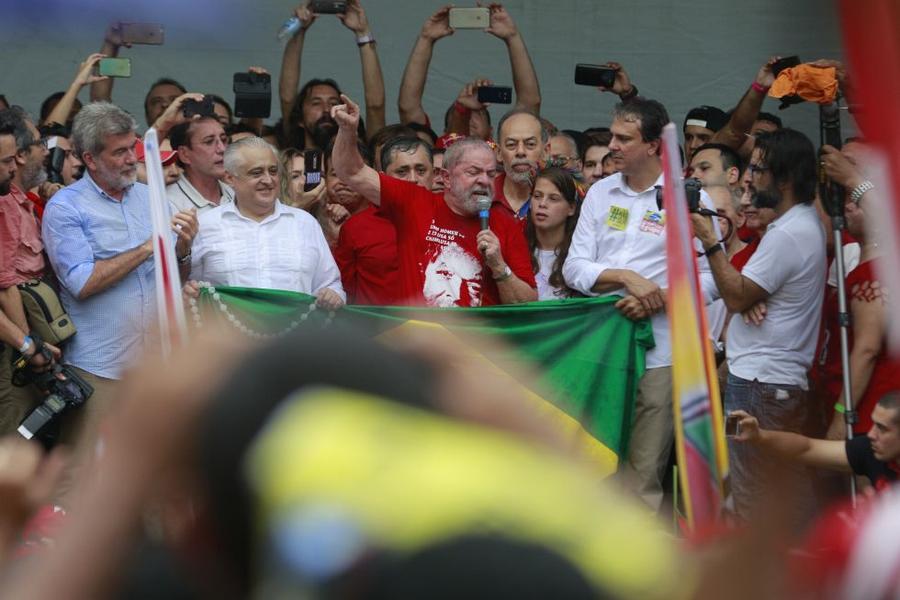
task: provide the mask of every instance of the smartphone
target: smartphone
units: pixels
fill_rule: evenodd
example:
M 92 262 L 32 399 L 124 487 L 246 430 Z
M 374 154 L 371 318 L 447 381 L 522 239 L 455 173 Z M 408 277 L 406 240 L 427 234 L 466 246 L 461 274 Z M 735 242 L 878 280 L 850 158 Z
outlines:
M 772 65 L 772 69 L 773 73 L 776 77 L 781 71 L 787 68 L 791 68 L 799 65 L 801 62 L 798 56 L 794 55 L 794 56 L 785 57 L 777 61 Z
M 347 6 L 347 0 L 310 0 L 309 5 L 309 10 L 315 14 L 342 14 L 346 12 Z
M 738 436 L 741 432 L 740 427 L 740 423 L 741 417 L 737 415 L 728 415 L 726 418 L 725 427 L 725 431 L 726 437 L 734 437 Z
M 234 114 L 240 118 L 269 118 L 271 111 L 271 79 L 270 74 L 249 72 L 234 73 L 233 80 L 233 90 L 235 95 Z
M 614 84 L 616 75 L 616 70 L 611 68 L 597 65 L 585 64 L 577 64 L 575 70 L 575 76 L 574 78 L 575 84 L 596 87 L 612 88 Z
M 306 180 L 304 187 L 305 192 L 311 191 L 317 187 L 321 181 L 322 177 L 322 154 L 320 150 L 308 150 L 304 152 L 304 167 Z
M 470 8 L 451 8 L 449 12 L 449 24 L 452 29 L 487 29 L 490 25 L 490 12 L 488 7 L 472 7 Z
M 164 43 L 164 28 L 162 24 L 156 23 L 120 23 L 123 42 L 132 44 L 161 45 Z
M 183 114 L 187 119 L 197 115 L 208 117 L 215 117 L 215 114 L 212 97 L 208 96 L 204 96 L 203 100 L 199 101 L 191 99 L 185 100 L 182 104 L 182 110 Z
M 477 98 L 479 102 L 484 103 L 507 104 L 512 104 L 512 87 L 496 86 L 484 86 L 477 89 Z
M 131 77 L 131 60 L 128 58 L 103 58 L 98 61 L 98 74 L 102 76 L 115 77 Z

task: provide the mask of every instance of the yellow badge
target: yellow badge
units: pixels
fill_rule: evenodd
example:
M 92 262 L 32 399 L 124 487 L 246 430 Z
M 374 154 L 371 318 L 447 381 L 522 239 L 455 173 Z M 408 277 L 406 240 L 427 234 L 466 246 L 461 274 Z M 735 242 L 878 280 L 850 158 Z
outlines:
M 629 209 L 616 206 L 611 206 L 607 217 L 606 224 L 610 227 L 619 230 L 625 230 L 628 222 L 629 213 Z

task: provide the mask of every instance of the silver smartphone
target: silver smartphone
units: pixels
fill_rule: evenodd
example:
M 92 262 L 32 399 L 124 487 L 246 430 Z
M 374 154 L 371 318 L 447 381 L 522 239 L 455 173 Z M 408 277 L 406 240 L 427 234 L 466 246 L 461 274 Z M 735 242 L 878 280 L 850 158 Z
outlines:
M 486 7 L 472 7 L 468 8 L 452 8 L 449 12 L 449 24 L 452 29 L 487 29 L 490 25 L 490 10 Z

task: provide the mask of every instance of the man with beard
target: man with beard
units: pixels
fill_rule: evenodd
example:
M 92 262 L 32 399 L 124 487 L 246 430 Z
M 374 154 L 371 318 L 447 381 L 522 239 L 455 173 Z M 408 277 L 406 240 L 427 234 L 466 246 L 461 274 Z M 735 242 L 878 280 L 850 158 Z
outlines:
M 622 468 L 623 481 L 654 510 L 659 510 L 663 497 L 662 483 L 674 438 L 672 403 L 672 350 L 666 308 L 667 275 L 665 213 L 658 201 L 657 190 L 664 184 L 660 152 L 662 129 L 669 121 L 667 111 L 659 102 L 638 96 L 616 106 L 613 113 L 609 154 L 619 172 L 594 183 L 587 193 L 563 270 L 565 281 L 571 287 L 588 296 L 623 295 L 616 306 L 624 316 L 633 319 L 650 318 L 656 346 L 646 353 L 646 369 L 638 385 L 628 456 Z M 698 260 L 704 297 L 713 297 L 714 284 L 702 255 Z M 705 205 L 711 205 L 708 196 L 702 191 L 701 197 Z
M 0 435 L 13 434 L 23 418 L 36 404 L 40 396 L 32 386 L 18 387 L 11 384 L 11 361 L 16 350 L 28 358 L 32 368 L 42 368 L 46 364 L 36 344 L 29 335 L 30 330 L 17 286 L 29 280 L 42 277 L 45 267 L 39 229 L 32 204 L 15 183 L 22 184 L 17 157 L 21 154 L 16 147 L 25 146 L 27 155 L 31 153 L 31 147 L 36 143 L 33 125 L 17 111 L 7 109 L 0 112 L 0 258 L 0 371 Z M 50 347 L 57 356 L 59 350 Z
M 728 380 L 725 395 L 725 407 L 729 412 L 741 410 L 760 417 L 760 425 L 765 428 L 806 433 L 812 416 L 806 396 L 808 387 L 807 376 L 815 351 L 826 274 L 825 233 L 814 205 L 817 173 L 815 150 L 808 138 L 795 130 L 783 129 L 757 139 L 750 162 L 757 206 L 772 208 L 777 215 L 749 261 L 739 273 L 728 261 L 707 218 L 692 214 L 695 235 L 702 243 L 721 296 L 732 313 L 743 313 L 761 301 L 766 302 L 766 316 L 761 322 L 748 322 L 738 317 L 731 321 L 727 340 Z M 764 455 L 751 447 L 730 443 L 729 458 L 732 488 L 737 514 L 746 520 L 758 504 L 766 485 L 758 475 L 765 471 Z M 808 519 L 814 495 L 811 476 L 798 469 L 790 480 L 796 494 L 792 505 L 807 514 L 796 514 L 797 525 Z
M 280 168 L 276 149 L 256 136 L 243 139 L 229 146 L 225 153 L 226 179 L 236 192 L 234 202 L 223 204 L 203 213 L 200 218 L 200 232 L 194 245 L 191 272 L 192 280 L 209 282 L 215 286 L 236 286 L 293 291 L 317 296 L 317 305 L 333 311 L 344 304 L 345 296 L 340 280 L 340 274 L 317 221 L 308 211 L 284 205 L 278 198 L 280 191 Z M 196 283 L 190 283 L 184 291 L 194 297 L 199 292 Z
M 336 175 L 352 189 L 380 208 L 382 213 L 396 226 L 399 253 L 401 298 L 404 302 L 434 306 L 484 306 L 535 301 L 537 296 L 529 252 L 520 226 L 503 210 L 490 210 L 489 229 L 480 229 L 478 214 L 478 200 L 483 197 L 490 198 L 493 182 L 497 172 L 496 158 L 489 145 L 479 140 L 469 139 L 454 143 L 446 152 L 442 171 L 447 187 L 443 194 L 436 194 L 416 184 L 380 174 L 366 165 L 357 147 L 357 129 L 359 121 L 359 107 L 345 96 L 341 96 L 344 103 L 333 108 L 332 113 L 339 126 L 332 156 Z
M 228 137 L 220 121 L 213 116 L 206 116 L 201 118 L 177 125 L 170 130 L 169 138 L 183 172 L 177 181 L 166 188 L 167 198 L 176 210 L 186 210 L 195 209 L 199 212 L 209 210 L 225 202 L 232 202 L 235 193 L 223 180 L 225 176 L 224 155 L 228 142 Z
M 550 151 L 549 135 L 538 116 L 526 109 L 513 109 L 505 114 L 498 123 L 497 134 L 499 142 L 498 157 L 503 167 L 503 173 L 496 178 L 494 184 L 494 195 L 504 209 L 524 225 L 527 219 L 534 178 Z
M 308 3 L 304 2 L 295 9 L 295 16 L 300 20 L 301 26 L 285 44 L 279 81 L 279 93 L 283 119 L 282 125 L 286 143 L 281 146 L 302 149 L 325 149 L 336 132 L 337 126 L 331 118 L 331 108 L 340 103 L 341 90 L 333 79 L 311 79 L 298 91 L 304 42 L 309 29 L 317 19 Z M 383 76 L 377 52 L 377 44 L 368 23 L 367 16 L 360 0 L 348 0 L 345 12 L 335 15 L 341 24 L 353 33 L 358 49 L 362 70 L 367 124 L 371 133 L 385 126 L 385 96 Z M 362 125 L 359 137 L 365 137 Z
M 61 436 L 63 441 L 93 438 L 97 423 L 118 391 L 118 381 L 124 368 L 139 356 L 157 323 L 150 201 L 147 185 L 136 183 L 135 121 L 127 112 L 112 104 L 98 101 L 85 106 L 75 118 L 72 131 L 75 150 L 87 168 L 82 179 L 57 193 L 47 206 L 43 223 L 43 237 L 49 259 L 60 280 L 60 295 L 78 332 L 67 345 L 66 360 L 94 389 L 94 393 L 84 406 L 63 415 Z M 187 276 L 191 247 L 198 226 L 195 212 L 179 212 L 172 218 L 172 229 L 177 238 L 175 249 L 182 276 Z

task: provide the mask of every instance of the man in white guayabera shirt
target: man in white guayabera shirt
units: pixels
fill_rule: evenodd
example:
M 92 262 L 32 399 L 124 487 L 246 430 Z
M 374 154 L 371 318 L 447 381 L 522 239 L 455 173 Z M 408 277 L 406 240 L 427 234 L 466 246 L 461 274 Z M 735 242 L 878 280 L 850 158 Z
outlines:
M 198 291 L 197 281 L 202 281 L 221 286 L 236 286 L 294 291 L 317 296 L 317 305 L 329 309 L 336 309 L 344 304 L 346 297 L 341 284 L 340 273 L 319 225 L 308 212 L 283 205 L 277 197 L 280 189 L 278 157 L 275 149 L 261 138 L 249 137 L 230 145 L 224 155 L 226 181 L 235 191 L 234 202 L 224 204 L 200 214 L 200 231 L 193 245 L 190 280 L 184 291 L 194 297 Z

